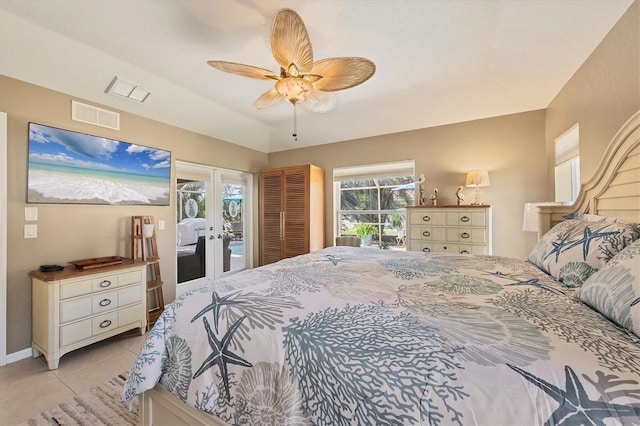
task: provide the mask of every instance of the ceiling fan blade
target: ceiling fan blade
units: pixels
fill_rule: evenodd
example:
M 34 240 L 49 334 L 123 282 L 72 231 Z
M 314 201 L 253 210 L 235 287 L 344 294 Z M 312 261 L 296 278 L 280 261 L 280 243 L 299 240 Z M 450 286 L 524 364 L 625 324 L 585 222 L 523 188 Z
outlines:
M 315 88 L 322 91 L 329 92 L 347 89 L 358 85 L 369 79 L 375 72 L 376 68 L 374 63 L 366 58 L 354 57 L 346 57 L 342 58 L 330 58 L 317 61 L 314 65 L 313 70 L 313 74 L 321 74 L 323 78 L 314 83 Z
M 254 102 L 253 106 L 257 109 L 261 109 L 266 108 L 275 104 L 279 102 L 284 99 L 282 95 L 277 92 L 274 88 L 264 93 Z
M 301 106 L 308 110 L 315 112 L 323 113 L 331 111 L 335 108 L 337 103 L 336 98 L 334 94 L 330 92 L 324 92 L 314 89 L 312 89 L 304 102 L 300 103 Z
M 284 8 L 278 11 L 274 19 L 271 32 L 271 45 L 274 58 L 279 65 L 290 75 L 295 76 L 309 73 L 313 67 L 313 52 L 311 43 L 304 23 L 300 17 L 294 10 Z M 291 67 L 292 63 L 296 67 Z
M 208 61 L 207 64 L 222 71 L 242 76 L 264 80 L 278 80 L 279 76 L 272 71 L 248 65 L 241 64 L 225 61 Z

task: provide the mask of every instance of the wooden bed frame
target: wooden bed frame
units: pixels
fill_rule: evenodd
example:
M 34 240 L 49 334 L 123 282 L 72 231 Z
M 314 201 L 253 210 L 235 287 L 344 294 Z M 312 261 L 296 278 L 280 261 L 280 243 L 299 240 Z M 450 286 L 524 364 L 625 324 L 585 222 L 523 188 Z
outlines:
M 630 118 L 619 130 L 607 148 L 599 167 L 591 180 L 583 185 L 578 198 L 573 205 L 551 206 L 538 206 L 539 221 L 538 239 L 555 225 L 563 220 L 562 215 L 573 212 L 588 213 L 612 217 L 634 223 L 640 223 L 640 110 Z
M 589 213 L 613 217 L 640 224 L 640 110 L 630 118 L 620 129 L 607 148 L 602 161 L 593 178 L 582 187 L 579 197 L 573 205 L 538 206 L 539 222 L 539 238 L 553 226 L 563 220 L 562 215 L 573 212 Z M 139 396 L 141 425 L 225 425 L 226 423 L 215 417 L 187 405 L 160 385 L 158 385 Z

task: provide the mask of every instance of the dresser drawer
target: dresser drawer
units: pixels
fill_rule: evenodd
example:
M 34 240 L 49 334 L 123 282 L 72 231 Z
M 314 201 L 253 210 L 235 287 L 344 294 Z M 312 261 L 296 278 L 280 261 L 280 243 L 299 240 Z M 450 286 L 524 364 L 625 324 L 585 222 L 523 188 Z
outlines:
M 60 298 L 61 300 L 101 291 L 118 287 L 118 285 L 128 285 L 136 282 L 140 282 L 141 276 L 141 271 L 133 271 L 128 273 L 108 275 L 103 275 L 96 278 L 90 278 L 83 280 L 72 281 L 60 285 Z
M 94 292 L 99 291 L 116 288 L 118 285 L 119 275 L 109 275 L 111 276 L 106 276 L 98 278 L 92 280 L 92 291 Z
M 92 337 L 109 331 L 116 328 L 125 326 L 132 323 L 141 321 L 143 316 L 143 308 L 141 303 L 114 311 L 82 320 L 60 326 L 60 346 L 63 347 Z M 84 298 L 80 300 L 85 300 L 88 298 Z
M 486 246 L 476 245 L 450 244 L 447 243 L 443 244 L 433 244 L 433 253 L 465 254 L 486 254 L 487 248 Z
M 134 286 L 118 289 L 118 306 L 124 306 L 135 303 L 140 303 L 142 300 L 142 285 Z
M 97 294 L 92 296 L 92 313 L 95 314 L 114 309 L 118 307 L 118 290 L 109 291 Z
M 446 212 L 446 226 L 461 226 L 486 227 L 486 213 L 483 211 L 472 211 L 474 212 L 466 211 L 459 212 L 455 211 Z
M 421 225 L 443 226 L 445 223 L 445 213 L 440 211 L 421 210 L 419 211 L 411 211 L 409 219 L 412 225 Z
M 420 251 L 426 253 L 431 253 L 433 244 L 429 242 L 422 240 L 410 240 L 410 246 L 411 244 L 412 251 Z
M 92 318 L 92 335 L 95 336 L 109 331 L 113 329 L 118 328 L 118 312 L 111 312 L 106 314 L 100 315 Z
M 459 242 L 479 244 L 486 244 L 486 233 L 484 229 L 462 228 L 447 228 L 446 235 L 446 241 L 451 242 Z
M 60 327 L 60 348 L 92 337 L 92 320 L 90 319 L 77 322 Z
M 132 323 L 141 321 L 145 314 L 144 309 L 140 303 L 136 305 L 130 306 L 122 309 L 118 311 L 118 326 L 122 327 Z
M 417 226 L 413 226 L 415 227 L 411 227 L 409 238 L 412 240 L 439 241 L 444 241 L 444 228 L 440 228 Z
M 443 243 L 439 243 L 437 244 L 433 244 L 432 251 L 432 253 L 441 253 L 458 254 L 460 253 L 460 249 L 458 245 L 456 244 Z
M 60 298 L 61 300 L 79 296 L 89 294 L 93 291 L 92 286 L 92 282 L 91 278 L 86 280 L 81 280 L 68 282 L 60 285 Z
M 488 248 L 488 246 L 484 245 L 472 245 L 468 246 L 464 245 L 460 245 L 459 248 L 459 253 L 462 254 L 470 254 L 479 255 L 490 254 Z
M 69 300 L 60 303 L 60 323 L 65 323 L 90 316 L 93 312 L 92 307 L 92 300 L 91 296 L 78 298 Z
M 136 270 L 129 272 L 120 274 L 118 277 L 118 286 L 121 287 L 137 283 L 142 283 L 142 274 L 140 270 Z

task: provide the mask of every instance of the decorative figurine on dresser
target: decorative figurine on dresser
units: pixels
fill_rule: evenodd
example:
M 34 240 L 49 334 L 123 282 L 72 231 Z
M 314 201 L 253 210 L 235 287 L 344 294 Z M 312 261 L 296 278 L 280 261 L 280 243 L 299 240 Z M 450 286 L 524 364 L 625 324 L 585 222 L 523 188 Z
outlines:
M 132 329 L 139 329 L 141 335 L 145 333 L 147 321 L 145 290 L 146 278 L 146 262 L 117 256 L 75 261 L 63 268 L 47 268 L 48 265 L 29 273 L 32 280 L 32 354 L 34 358 L 41 354 L 46 358 L 49 370 L 57 369 L 61 357 L 69 352 Z
M 431 201 L 433 206 L 437 206 L 438 190 L 437 188 L 434 188 L 432 194 L 430 194 L 429 198 Z
M 457 199 L 457 205 L 459 206 L 464 202 L 465 198 L 464 194 L 462 192 L 463 186 L 459 186 L 455 194 Z

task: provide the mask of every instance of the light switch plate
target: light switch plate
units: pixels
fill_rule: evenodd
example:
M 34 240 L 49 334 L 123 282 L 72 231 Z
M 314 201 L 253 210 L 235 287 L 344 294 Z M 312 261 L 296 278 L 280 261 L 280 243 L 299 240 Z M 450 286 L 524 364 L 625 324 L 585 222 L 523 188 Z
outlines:
M 30 239 L 37 238 L 37 230 L 38 228 L 37 224 L 25 224 L 24 227 L 24 238 L 26 239 Z
M 36 207 L 25 207 L 25 221 L 37 221 L 38 219 L 38 208 Z
M 158 230 L 165 230 L 165 221 L 163 220 L 159 220 L 158 223 Z

